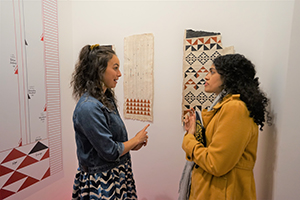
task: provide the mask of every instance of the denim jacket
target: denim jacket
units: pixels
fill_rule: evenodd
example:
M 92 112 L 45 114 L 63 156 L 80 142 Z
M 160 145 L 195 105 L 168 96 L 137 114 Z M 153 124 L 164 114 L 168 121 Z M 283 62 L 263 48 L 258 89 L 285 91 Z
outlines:
M 77 148 L 77 156 L 80 169 L 87 172 L 92 173 L 104 172 L 117 166 L 124 163 L 128 159 L 130 159 L 130 154 L 128 153 L 120 157 L 124 149 L 124 142 L 128 140 L 127 132 L 124 124 L 119 114 L 117 109 L 111 111 L 98 100 L 91 96 L 90 97 L 86 92 L 79 100 L 75 108 L 73 115 L 73 123 L 75 132 L 75 136 Z

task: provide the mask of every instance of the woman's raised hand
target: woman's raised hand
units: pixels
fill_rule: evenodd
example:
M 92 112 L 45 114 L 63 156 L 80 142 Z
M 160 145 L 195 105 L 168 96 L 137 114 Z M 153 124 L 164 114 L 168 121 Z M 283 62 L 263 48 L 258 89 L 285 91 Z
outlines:
M 185 130 L 190 134 L 194 134 L 196 129 L 196 117 L 195 110 L 192 108 L 191 110 L 190 108 L 186 114 L 183 119 L 184 125 Z
M 146 146 L 148 142 L 148 132 L 146 131 L 147 129 L 150 125 L 151 124 L 147 124 L 144 128 L 135 135 L 135 139 L 137 140 L 137 145 L 131 150 L 139 150 L 142 146 Z

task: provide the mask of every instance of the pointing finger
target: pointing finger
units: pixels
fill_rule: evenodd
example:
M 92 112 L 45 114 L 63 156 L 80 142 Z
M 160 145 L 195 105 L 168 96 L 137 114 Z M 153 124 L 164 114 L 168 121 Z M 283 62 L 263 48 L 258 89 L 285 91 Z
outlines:
M 147 124 L 143 129 L 144 132 L 150 125 L 151 124 Z

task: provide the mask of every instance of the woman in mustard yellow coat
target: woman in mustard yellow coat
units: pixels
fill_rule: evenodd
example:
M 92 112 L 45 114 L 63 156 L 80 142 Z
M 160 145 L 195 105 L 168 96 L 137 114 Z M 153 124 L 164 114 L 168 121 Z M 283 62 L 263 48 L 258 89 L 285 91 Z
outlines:
M 190 110 L 189 115 L 185 117 L 185 128 L 187 132 L 184 137 L 182 147 L 186 154 L 186 159 L 195 163 L 192 169 L 191 184 L 189 191 L 189 200 L 256 200 L 256 192 L 253 171 L 256 159 L 259 125 L 262 130 L 265 121 L 266 107 L 269 101 L 264 94 L 259 88 L 258 78 L 255 77 L 256 72 L 253 64 L 241 54 L 232 54 L 219 57 L 215 59 L 206 77 L 205 91 L 209 93 L 214 93 L 218 96 L 212 106 L 207 110 L 203 110 L 202 115 L 203 126 L 205 131 L 205 143 L 196 139 L 195 135 L 196 131 L 196 117 L 194 109 Z

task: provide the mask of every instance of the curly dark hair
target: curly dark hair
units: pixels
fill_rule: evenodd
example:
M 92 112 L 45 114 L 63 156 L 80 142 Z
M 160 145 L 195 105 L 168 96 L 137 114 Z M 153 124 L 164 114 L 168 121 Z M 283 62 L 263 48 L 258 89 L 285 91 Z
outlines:
M 107 88 L 104 94 L 103 85 L 104 85 L 103 80 L 103 75 L 106 70 L 108 62 L 112 58 L 115 53 L 110 46 L 86 45 L 81 50 L 79 54 L 79 58 L 75 66 L 75 69 L 72 75 L 71 84 L 73 88 L 73 95 L 74 99 L 78 100 L 86 91 L 90 95 L 97 99 L 110 109 L 114 109 L 114 104 L 109 100 L 112 99 L 115 103 L 116 101 L 113 89 Z
M 259 87 L 258 77 L 255 77 L 256 73 L 255 67 L 244 55 L 238 54 L 228 54 L 226 55 L 220 56 L 213 60 L 213 63 L 217 71 L 220 75 L 223 82 L 223 87 L 226 93 L 233 94 L 240 94 L 240 98 L 246 105 L 250 113 L 250 117 L 253 118 L 255 123 L 260 126 L 260 131 L 264 125 L 266 114 L 269 119 L 269 114 L 266 108 L 268 106 L 269 100 Z

